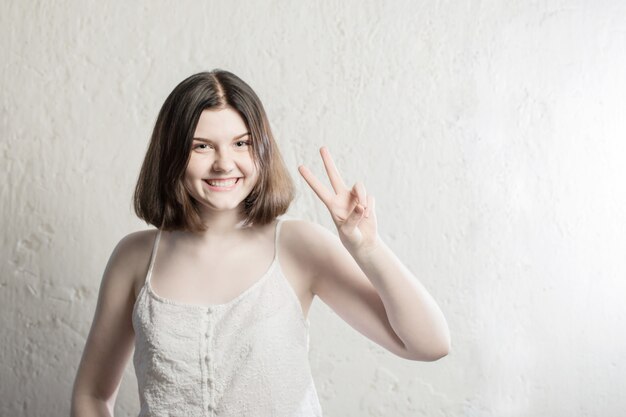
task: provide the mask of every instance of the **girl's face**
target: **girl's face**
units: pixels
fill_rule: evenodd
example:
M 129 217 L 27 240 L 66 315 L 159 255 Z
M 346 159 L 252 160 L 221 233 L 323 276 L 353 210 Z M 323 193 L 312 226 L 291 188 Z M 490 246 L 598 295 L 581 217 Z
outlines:
M 237 111 L 230 107 L 222 109 L 204 110 L 199 119 L 194 135 L 190 158 L 186 169 L 184 182 L 192 197 L 205 207 L 213 211 L 229 210 L 236 209 L 250 193 L 258 180 L 258 173 L 254 163 L 251 145 L 251 137 L 246 125 Z

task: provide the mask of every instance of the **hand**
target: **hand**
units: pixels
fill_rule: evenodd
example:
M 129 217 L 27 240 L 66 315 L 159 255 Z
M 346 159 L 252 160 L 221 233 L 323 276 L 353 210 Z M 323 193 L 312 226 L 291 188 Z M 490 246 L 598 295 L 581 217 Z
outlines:
M 364 250 L 373 247 L 377 240 L 377 223 L 374 208 L 375 202 L 373 197 L 367 195 L 363 182 L 357 182 L 352 188 L 348 189 L 335 166 L 327 147 L 320 147 L 320 153 L 334 193 L 327 189 L 312 173 L 307 167 L 301 165 L 297 168 L 305 180 L 329 210 L 332 218 L 338 230 L 339 237 L 343 244 L 350 252 Z

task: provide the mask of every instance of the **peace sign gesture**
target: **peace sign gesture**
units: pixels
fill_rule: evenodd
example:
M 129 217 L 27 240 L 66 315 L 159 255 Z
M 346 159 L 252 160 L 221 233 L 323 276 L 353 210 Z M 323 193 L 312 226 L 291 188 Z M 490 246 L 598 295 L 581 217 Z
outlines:
M 297 168 L 305 180 L 329 210 L 332 218 L 338 230 L 339 238 L 347 249 L 351 252 L 373 246 L 377 238 L 377 226 L 374 208 L 374 198 L 367 195 L 363 182 L 357 182 L 350 190 L 345 184 L 334 163 L 327 147 L 322 145 L 320 152 L 325 168 L 334 192 L 327 189 L 313 174 L 307 167 L 301 165 Z

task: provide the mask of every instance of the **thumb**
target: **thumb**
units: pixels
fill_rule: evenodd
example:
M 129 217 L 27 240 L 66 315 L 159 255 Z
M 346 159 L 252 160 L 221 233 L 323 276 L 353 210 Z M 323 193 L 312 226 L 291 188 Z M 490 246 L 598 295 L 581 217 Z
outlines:
M 365 209 L 360 204 L 356 204 L 351 211 L 342 225 L 342 229 L 344 233 L 349 235 L 353 233 L 354 229 L 358 226 L 365 213 Z

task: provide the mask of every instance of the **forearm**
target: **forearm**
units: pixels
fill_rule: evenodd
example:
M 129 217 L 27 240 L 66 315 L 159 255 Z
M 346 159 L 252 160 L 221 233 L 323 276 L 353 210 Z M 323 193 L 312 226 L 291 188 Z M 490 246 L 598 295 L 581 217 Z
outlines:
M 106 401 L 98 399 L 89 395 L 77 395 L 72 398 L 71 412 L 70 417 L 113 417 L 113 408 Z
M 376 289 L 385 307 L 389 322 L 396 334 L 401 339 L 412 356 L 420 360 L 434 360 L 446 355 L 450 348 L 450 336 L 446 319 L 435 301 L 418 279 L 409 271 L 383 241 L 379 238 L 374 246 L 366 250 L 351 253 L 357 263 Z

